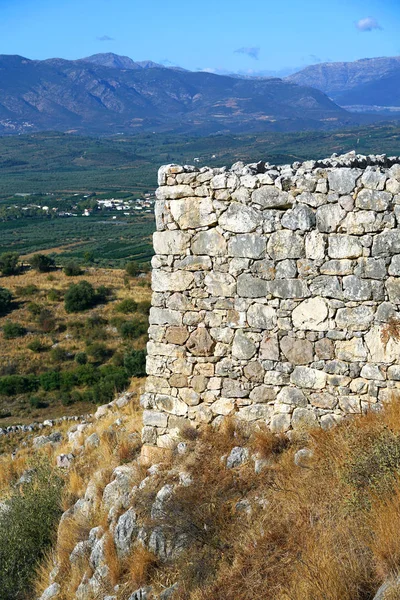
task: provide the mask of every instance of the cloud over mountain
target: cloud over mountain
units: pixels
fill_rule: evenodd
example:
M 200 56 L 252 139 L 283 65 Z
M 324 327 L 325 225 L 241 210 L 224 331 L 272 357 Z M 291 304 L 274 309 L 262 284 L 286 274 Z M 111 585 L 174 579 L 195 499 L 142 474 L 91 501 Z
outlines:
M 379 29 L 381 30 L 382 28 L 381 26 L 375 18 L 371 17 L 365 17 L 367 18 L 363 18 L 356 22 L 356 27 L 359 31 L 364 32 L 368 32 Z
M 244 54 L 249 56 L 249 57 L 254 59 L 257 60 L 259 59 L 260 47 L 241 47 L 243 48 L 236 49 L 235 52 L 236 53 Z

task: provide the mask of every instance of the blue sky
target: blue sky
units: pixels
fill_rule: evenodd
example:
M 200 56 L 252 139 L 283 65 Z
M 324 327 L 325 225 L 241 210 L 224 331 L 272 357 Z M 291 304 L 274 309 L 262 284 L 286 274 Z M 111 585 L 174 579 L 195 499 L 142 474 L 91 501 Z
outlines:
M 129 56 L 135 60 L 147 59 L 166 64 L 175 64 L 190 69 L 207 69 L 218 72 L 245 72 L 254 73 L 294 69 L 321 61 L 349 61 L 366 57 L 400 55 L 400 0 L 332 0 L 326 3 L 318 0 L 255 0 L 248 2 L 233 0 L 140 0 L 0 0 L 0 54 L 17 54 L 36 59 L 55 57 L 74 59 L 100 52 L 112 52 Z

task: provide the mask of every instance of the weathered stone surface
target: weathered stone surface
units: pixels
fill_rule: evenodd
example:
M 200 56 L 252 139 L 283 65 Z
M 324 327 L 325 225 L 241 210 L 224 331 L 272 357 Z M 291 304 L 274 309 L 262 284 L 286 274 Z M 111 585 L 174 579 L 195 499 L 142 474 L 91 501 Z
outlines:
M 243 234 L 234 236 L 229 242 L 228 247 L 228 255 L 235 257 L 245 257 L 249 258 L 260 259 L 265 256 L 266 248 L 266 243 L 263 237 L 253 234 Z
M 296 408 L 293 412 L 291 424 L 294 430 L 305 430 L 317 427 L 317 420 L 316 416 L 314 412 L 311 408 Z
M 304 365 L 313 362 L 314 351 L 312 343 L 305 339 L 298 339 L 287 336 L 285 336 L 280 343 L 281 350 L 288 361 L 295 365 Z
M 178 291 L 183 291 L 189 288 L 194 280 L 193 274 L 186 271 L 167 272 L 158 270 L 153 270 L 152 275 L 152 288 L 155 292 Z
M 114 541 L 117 552 L 119 556 L 125 556 L 130 552 L 132 543 L 138 532 L 139 528 L 137 524 L 136 515 L 133 509 L 131 508 L 121 515 L 118 520 L 114 533 Z
M 372 256 L 377 256 L 388 257 L 392 255 L 400 253 L 400 229 L 396 230 L 385 231 L 375 236 L 373 241 L 372 250 Z
M 268 282 L 268 289 L 272 296 L 280 298 L 288 299 L 293 298 L 303 298 L 309 295 L 309 292 L 306 283 L 297 279 L 290 279 L 286 280 L 280 279 L 276 279 L 276 280 Z
M 337 403 L 337 399 L 331 394 L 327 392 L 322 392 L 318 393 L 314 393 L 310 395 L 310 403 L 314 406 L 318 408 L 326 409 L 330 409 L 330 410 L 334 409 Z
M 170 210 L 173 217 L 181 229 L 186 230 L 214 224 L 217 222 L 217 217 L 213 205 L 212 200 L 208 198 L 204 198 L 200 199 L 191 197 L 184 200 L 175 200 L 170 202 Z
M 363 305 L 352 308 L 345 308 L 337 310 L 336 319 L 336 323 L 339 328 L 348 329 L 352 331 L 361 331 L 369 329 L 370 325 L 374 318 L 374 309 L 370 306 Z
M 182 312 L 174 311 L 170 309 L 166 309 L 155 307 L 151 307 L 149 317 L 149 321 L 150 325 L 173 325 L 178 326 L 182 325 Z
M 343 299 L 343 293 L 340 281 L 338 277 L 334 276 L 329 276 L 321 275 L 314 278 L 310 283 L 310 290 L 312 295 L 318 297 L 322 296 L 328 298 Z
M 307 258 L 314 260 L 320 260 L 324 259 L 325 255 L 326 240 L 326 236 L 322 234 L 315 231 L 312 231 L 306 235 L 305 240 L 305 254 Z
M 336 231 L 340 223 L 344 218 L 346 216 L 346 212 L 341 208 L 339 204 L 328 204 L 318 208 L 316 214 L 316 222 L 318 230 L 321 232 L 331 233 Z
M 291 415 L 282 413 L 283 414 L 276 414 L 271 418 L 271 422 L 270 427 L 272 432 L 277 433 L 283 433 L 289 430 L 291 425 Z
M 326 384 L 327 375 L 322 371 L 307 367 L 300 366 L 296 366 L 290 378 L 291 383 L 300 387 L 301 388 L 322 389 Z
M 195 356 L 211 356 L 215 347 L 215 342 L 205 327 L 199 327 L 191 333 L 187 342 L 186 343 L 186 347 L 191 354 Z
M 265 371 L 260 362 L 258 361 L 250 361 L 244 368 L 244 374 L 247 379 L 252 382 L 258 383 L 262 382 L 264 377 Z
M 269 387 L 265 385 L 261 385 L 254 388 L 253 389 L 250 394 L 250 399 L 256 403 L 264 403 L 269 402 L 275 399 L 276 393 L 273 388 Z
M 305 255 L 304 242 L 303 238 L 298 234 L 294 232 L 286 230 L 281 230 L 271 234 L 267 246 L 268 254 L 275 260 L 283 260 L 289 258 L 300 258 Z
M 305 396 L 301 390 L 295 387 L 284 387 L 278 394 L 276 399 L 279 404 L 286 404 L 299 407 L 307 407 L 307 400 Z
M 361 301 L 370 300 L 372 295 L 372 289 L 371 284 L 368 280 L 364 280 L 357 277 L 353 275 L 343 277 L 343 293 L 345 298 L 352 301 Z
M 158 200 L 176 199 L 185 198 L 192 196 L 193 192 L 191 185 L 176 185 L 174 186 L 162 186 L 158 188 L 156 192 L 156 196 Z
M 340 341 L 336 342 L 336 355 L 339 360 L 350 362 L 355 362 L 362 361 L 366 360 L 367 356 L 367 351 L 361 338 L 354 338 L 344 341 Z
M 262 223 L 262 217 L 258 210 L 246 206 L 237 202 L 232 202 L 229 206 L 227 210 L 223 213 L 219 219 L 219 225 L 227 231 L 238 233 L 248 233 L 254 231 L 258 225 Z
M 191 250 L 196 255 L 223 256 L 226 252 L 227 243 L 222 234 L 215 229 L 211 229 L 206 231 L 202 231 L 195 235 L 191 244 Z
M 260 344 L 260 358 L 266 360 L 279 360 L 280 353 L 278 339 L 276 335 L 270 335 L 267 332 L 263 337 L 263 338 Z
M 342 259 L 345 258 L 357 258 L 362 256 L 362 246 L 358 238 L 352 236 L 346 235 L 334 234 L 329 237 L 328 248 L 328 254 L 330 258 Z
M 250 327 L 251 327 L 269 330 L 273 329 L 276 323 L 276 310 L 272 307 L 266 304 L 254 303 L 249 307 L 247 314 L 247 320 Z
M 362 175 L 362 171 L 358 169 L 344 168 L 338 168 L 331 171 L 328 174 L 329 190 L 337 192 L 340 194 L 350 194 L 354 190 L 357 179 Z
M 181 416 L 186 415 L 188 410 L 188 406 L 184 402 L 177 398 L 167 395 L 158 395 L 156 398 L 156 406 L 159 411 L 164 411 L 167 413 L 172 414 L 177 416 Z M 147 422 L 146 424 L 151 424 Z
M 181 231 L 158 231 L 153 234 L 153 244 L 156 254 L 167 255 L 178 255 L 184 253 L 188 247 L 191 235 Z
M 227 458 L 226 465 L 228 469 L 239 467 L 249 460 L 249 451 L 247 448 L 238 446 L 234 447 Z
M 252 202 L 257 205 L 261 206 L 263 208 L 287 208 L 291 206 L 293 202 L 293 197 L 286 192 L 282 192 L 275 187 L 270 186 L 266 186 L 255 190 L 252 194 Z
M 314 211 L 308 206 L 299 204 L 292 209 L 287 211 L 283 216 L 281 220 L 282 226 L 288 229 L 295 230 L 308 231 L 312 229 L 315 225 L 316 219 Z
M 362 189 L 358 194 L 356 200 L 356 206 L 361 209 L 366 210 L 371 210 L 379 212 L 387 210 L 391 201 L 392 197 L 390 193 L 382 191 L 378 191 L 369 189 Z
M 233 276 L 227 273 L 221 273 L 218 272 L 214 273 L 207 273 L 205 280 L 205 285 L 208 293 L 214 296 L 222 296 L 226 297 L 233 296 L 236 291 L 236 282 Z
M 185 344 L 188 338 L 189 334 L 187 327 L 179 327 L 175 326 L 173 327 L 168 327 L 165 334 L 165 339 L 167 343 L 181 345 Z
M 326 331 L 328 328 L 327 316 L 328 318 L 328 306 L 326 301 L 320 297 L 306 299 L 298 305 L 292 312 L 293 326 L 301 330 L 322 331 Z
M 256 352 L 256 346 L 252 340 L 245 334 L 241 330 L 237 330 L 234 337 L 232 348 L 232 356 L 238 359 L 243 360 L 248 360 L 252 358 Z
M 269 291 L 268 282 L 258 277 L 246 274 L 238 276 L 237 283 L 237 292 L 240 297 L 249 298 L 259 298 L 266 297 Z

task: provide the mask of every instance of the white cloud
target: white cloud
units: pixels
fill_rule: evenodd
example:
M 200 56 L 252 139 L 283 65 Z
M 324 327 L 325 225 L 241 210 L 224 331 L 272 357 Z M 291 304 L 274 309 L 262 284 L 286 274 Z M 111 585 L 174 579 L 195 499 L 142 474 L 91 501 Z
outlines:
M 247 55 L 251 58 L 258 60 L 259 58 L 260 48 L 258 47 L 243 47 L 234 51 L 235 53 L 239 53 Z
M 105 35 L 97 37 L 97 40 L 103 42 L 110 41 L 114 41 L 114 38 L 107 35 Z
M 363 18 L 356 22 L 356 27 L 359 31 L 364 32 L 370 32 L 370 31 L 378 29 L 382 29 L 382 28 L 376 19 L 372 17 L 365 17 L 367 18 Z

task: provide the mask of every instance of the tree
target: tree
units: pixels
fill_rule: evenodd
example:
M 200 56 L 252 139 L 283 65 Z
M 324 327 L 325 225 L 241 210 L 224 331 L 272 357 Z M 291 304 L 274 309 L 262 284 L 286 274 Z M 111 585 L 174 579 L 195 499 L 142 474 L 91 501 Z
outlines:
M 0 271 L 4 276 L 8 276 L 17 274 L 20 272 L 19 257 L 18 253 L 11 252 L 7 252 L 0 255 Z
M 46 255 L 42 254 L 34 254 L 29 261 L 30 266 L 34 269 L 39 272 L 48 272 L 55 267 L 55 263 L 54 259 Z
M 71 262 L 67 264 L 66 264 L 64 268 L 64 271 L 65 275 L 70 276 L 78 276 L 82 274 L 82 271 L 80 267 L 77 263 Z
M 132 277 L 137 277 L 140 273 L 141 271 L 139 265 L 136 261 L 131 261 L 126 265 L 125 269 L 127 274 Z
M 76 284 L 72 284 L 65 293 L 64 302 L 66 311 L 70 313 L 73 312 L 77 312 L 89 309 L 97 303 L 97 295 L 93 286 L 88 281 L 84 280 Z
M 7 313 L 10 309 L 12 304 L 12 301 L 13 297 L 11 291 L 6 288 L 0 287 L 0 315 Z

